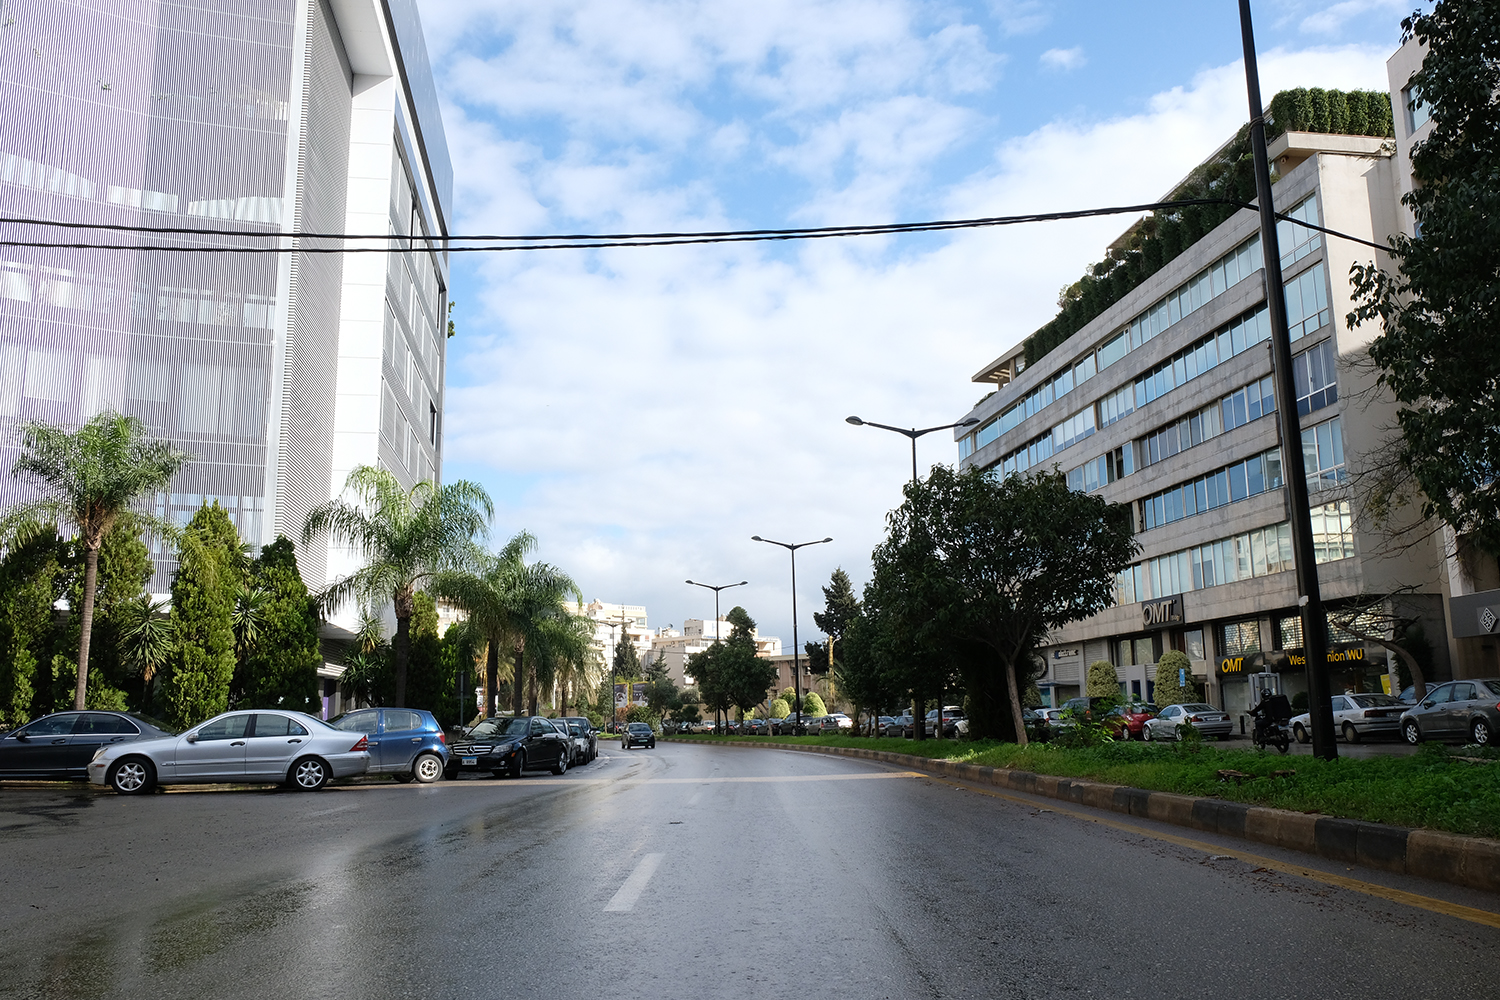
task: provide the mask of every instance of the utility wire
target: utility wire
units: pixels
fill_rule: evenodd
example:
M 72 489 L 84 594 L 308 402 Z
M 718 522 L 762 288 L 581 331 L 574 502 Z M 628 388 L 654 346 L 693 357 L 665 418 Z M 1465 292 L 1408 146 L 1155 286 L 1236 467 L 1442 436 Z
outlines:
M 404 252 L 444 244 L 445 253 L 499 252 L 523 250 L 596 249 L 782 241 L 946 231 L 1088 218 L 1215 205 L 1255 210 L 1256 205 L 1231 199 L 1207 198 L 1176 200 L 1124 206 L 994 217 L 891 224 L 701 232 L 661 232 L 657 233 L 451 236 L 444 238 L 395 234 L 290 233 L 175 227 L 153 227 L 2 217 L 0 224 L 128 233 L 269 240 L 332 240 L 358 242 L 382 241 L 385 246 L 227 246 L 89 243 L 35 240 L 0 240 L 0 246 L 21 248 L 116 250 L 177 253 L 319 253 L 328 254 Z M 1278 213 L 1277 218 L 1326 234 L 1389 253 L 1390 247 Z

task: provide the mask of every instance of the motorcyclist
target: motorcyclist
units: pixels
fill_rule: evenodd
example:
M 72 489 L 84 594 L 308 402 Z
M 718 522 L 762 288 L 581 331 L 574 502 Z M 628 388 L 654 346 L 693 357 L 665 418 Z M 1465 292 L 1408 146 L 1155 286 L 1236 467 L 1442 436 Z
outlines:
M 1254 740 L 1258 746 L 1271 741 L 1280 744 L 1285 742 L 1285 734 L 1282 730 L 1290 714 L 1285 696 L 1276 695 L 1268 688 L 1262 688 L 1258 702 L 1250 708 L 1250 712 L 1255 718 Z

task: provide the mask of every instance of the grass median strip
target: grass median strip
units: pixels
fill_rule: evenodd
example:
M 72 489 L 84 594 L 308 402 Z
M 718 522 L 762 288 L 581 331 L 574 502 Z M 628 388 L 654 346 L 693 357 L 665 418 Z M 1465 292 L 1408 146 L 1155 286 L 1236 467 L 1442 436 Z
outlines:
M 1087 748 L 1069 748 L 1048 744 L 1017 745 L 985 741 L 874 739 L 851 737 L 769 737 L 765 742 L 845 747 L 892 752 L 1196 796 L 1208 796 L 1255 805 L 1500 839 L 1500 761 L 1492 750 L 1476 757 L 1429 743 L 1413 756 L 1325 761 L 1314 757 L 1288 757 L 1218 744 L 1170 744 L 1116 743 Z M 677 737 L 710 743 L 737 739 L 758 743 L 758 737 Z M 1219 771 L 1238 772 L 1245 777 L 1226 782 Z

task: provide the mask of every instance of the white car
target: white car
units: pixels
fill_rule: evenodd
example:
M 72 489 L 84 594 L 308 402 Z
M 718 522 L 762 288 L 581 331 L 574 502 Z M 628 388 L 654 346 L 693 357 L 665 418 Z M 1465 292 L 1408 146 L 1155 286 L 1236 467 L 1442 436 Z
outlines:
M 1223 738 L 1233 732 L 1233 723 L 1229 716 L 1210 705 L 1201 702 L 1166 706 L 1157 716 L 1145 721 L 1142 728 L 1143 738 L 1148 741 L 1165 739 L 1170 740 L 1181 739 L 1177 727 L 1183 724 L 1194 726 L 1203 736 Z
M 297 790 L 312 791 L 322 788 L 331 778 L 353 777 L 365 773 L 371 764 L 367 738 L 363 733 L 341 731 L 305 713 L 271 710 L 225 712 L 178 736 L 108 745 L 99 750 L 88 765 L 88 778 L 93 784 L 108 785 L 121 794 L 142 794 L 160 784 L 233 782 L 285 784 Z
M 1411 706 L 1385 693 L 1358 693 L 1332 696 L 1332 704 L 1335 728 L 1348 743 L 1356 743 L 1369 735 L 1388 735 L 1394 737 L 1400 733 L 1400 715 Z M 1311 739 L 1310 712 L 1292 718 L 1291 725 L 1293 734 L 1299 743 L 1307 744 Z

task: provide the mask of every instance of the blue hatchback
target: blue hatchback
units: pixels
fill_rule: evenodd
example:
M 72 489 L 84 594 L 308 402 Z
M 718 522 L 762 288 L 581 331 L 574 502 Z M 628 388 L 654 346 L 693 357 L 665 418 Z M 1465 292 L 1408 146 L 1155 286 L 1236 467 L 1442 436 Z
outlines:
M 367 774 L 387 773 L 403 782 L 431 783 L 442 778 L 448 766 L 450 753 L 443 730 L 429 711 L 401 708 L 370 708 L 348 712 L 331 721 L 329 725 L 344 731 L 363 733 L 367 738 L 371 761 Z

